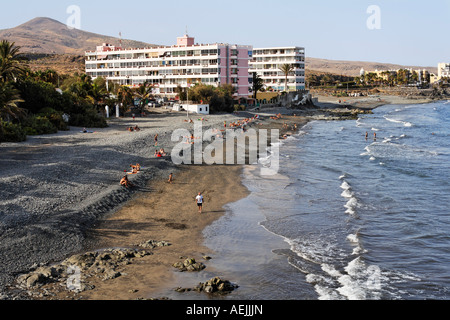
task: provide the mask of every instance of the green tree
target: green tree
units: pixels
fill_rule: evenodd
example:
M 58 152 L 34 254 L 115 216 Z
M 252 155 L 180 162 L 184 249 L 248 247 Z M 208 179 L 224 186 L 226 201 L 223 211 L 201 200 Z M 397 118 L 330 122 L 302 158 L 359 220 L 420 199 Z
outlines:
M 401 69 L 397 71 L 397 79 L 396 79 L 398 84 L 403 85 L 408 84 L 409 80 L 409 71 L 405 69 Z
M 53 69 L 49 69 L 44 71 L 39 70 L 34 72 L 30 71 L 27 74 L 27 76 L 35 79 L 36 80 L 50 83 L 56 86 L 59 86 L 60 78 L 59 74 L 54 70 Z
M 153 87 L 153 86 L 146 82 L 145 82 L 138 87 L 132 91 L 133 95 L 133 97 L 139 99 L 139 111 L 141 114 L 144 110 L 145 106 L 149 99 L 153 98 L 153 93 L 152 95 Z
M 17 119 L 26 116 L 26 111 L 18 106 L 23 101 L 20 96 L 20 92 L 10 83 L 0 83 L 0 118 L 10 122 L 10 118 L 14 118 Z
M 187 89 L 182 87 L 180 86 L 182 85 L 178 85 L 176 89 L 175 90 L 175 91 L 178 95 L 180 101 L 186 101 L 187 99 Z
M 132 105 L 134 100 L 132 90 L 127 86 L 122 86 L 118 88 L 117 93 L 118 101 L 121 105 L 123 113 L 124 112 L 127 110 L 130 105 Z
M 295 67 L 291 64 L 283 64 L 282 66 L 281 64 L 280 70 L 283 74 L 285 77 L 285 90 L 287 93 L 289 89 L 288 84 L 288 76 L 293 72 L 294 68 Z
M 234 112 L 234 105 L 233 96 L 235 92 L 235 88 L 230 84 L 225 84 L 217 87 L 210 85 L 201 84 L 197 84 L 189 89 L 189 99 L 196 102 L 200 103 L 209 104 L 211 112 Z
M 189 89 L 189 99 L 196 102 L 200 103 L 211 104 L 212 99 L 216 96 L 218 95 L 218 89 L 212 85 L 198 84 Z
M 20 47 L 16 46 L 14 42 L 9 42 L 6 40 L 2 40 L 0 43 L 0 82 L 16 81 L 17 79 L 25 74 L 26 66 L 23 62 L 27 59 L 20 55 Z
M 85 74 L 76 74 L 70 79 L 69 79 L 65 85 L 67 91 L 75 95 L 79 98 L 86 100 L 88 102 L 92 103 L 93 99 L 89 96 L 92 92 L 93 85 L 92 78 Z
M 109 93 L 106 86 L 106 80 L 101 77 L 97 77 L 92 83 L 92 87 L 89 91 L 89 96 L 92 97 L 95 105 L 103 105 L 105 101 L 109 96 Z
M 263 80 L 255 71 L 253 74 L 252 91 L 253 89 L 253 99 L 255 99 L 257 98 L 257 94 L 264 86 Z
M 329 74 L 325 74 L 322 78 L 324 85 L 333 85 L 335 82 L 335 77 L 334 79 L 333 75 Z

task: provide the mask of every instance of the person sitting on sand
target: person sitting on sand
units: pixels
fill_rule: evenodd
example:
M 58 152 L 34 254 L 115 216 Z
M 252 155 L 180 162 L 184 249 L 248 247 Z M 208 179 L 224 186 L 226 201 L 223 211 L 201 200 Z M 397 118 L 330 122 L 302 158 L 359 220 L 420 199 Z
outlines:
M 134 131 L 139 132 L 141 130 L 138 126 L 137 124 L 134 128 Z
M 130 166 L 132 169 L 132 173 L 135 174 L 139 172 L 141 168 L 140 165 L 141 164 L 138 164 L 134 165 L 130 165 Z
M 164 149 L 162 147 L 159 152 L 162 156 L 166 156 L 168 154 L 166 154 Z
M 162 157 L 162 154 L 157 150 L 155 150 L 155 157 L 160 158 Z
M 127 188 L 133 187 L 134 185 L 129 181 L 127 176 L 125 176 L 121 179 L 120 184 L 123 186 Z
M 138 166 L 131 165 L 130 167 L 132 168 L 131 173 L 132 174 L 137 174 L 140 170 L 138 167 Z

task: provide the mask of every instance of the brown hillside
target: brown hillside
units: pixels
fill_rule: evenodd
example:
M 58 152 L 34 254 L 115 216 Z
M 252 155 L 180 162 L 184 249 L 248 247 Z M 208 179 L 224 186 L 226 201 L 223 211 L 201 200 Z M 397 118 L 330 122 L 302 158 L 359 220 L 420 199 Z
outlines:
M 411 68 L 415 70 L 420 69 L 426 69 L 430 72 L 437 73 L 437 67 L 410 66 L 406 66 L 394 64 L 373 62 L 347 61 L 329 60 L 316 58 L 306 57 L 306 70 L 313 70 L 320 73 L 328 73 L 340 75 L 353 76 L 358 76 L 362 68 L 366 71 L 383 70 L 395 70 L 403 68 Z
M 0 39 L 4 39 L 13 42 L 22 47 L 22 51 L 28 53 L 61 54 L 84 55 L 86 51 L 95 50 L 96 46 L 106 43 L 119 44 L 119 39 L 114 37 L 106 36 L 75 29 L 71 30 L 64 24 L 58 21 L 48 18 L 35 18 L 35 19 L 11 29 L 0 30 Z M 154 45 L 138 41 L 124 39 L 122 42 L 123 47 L 150 47 Z

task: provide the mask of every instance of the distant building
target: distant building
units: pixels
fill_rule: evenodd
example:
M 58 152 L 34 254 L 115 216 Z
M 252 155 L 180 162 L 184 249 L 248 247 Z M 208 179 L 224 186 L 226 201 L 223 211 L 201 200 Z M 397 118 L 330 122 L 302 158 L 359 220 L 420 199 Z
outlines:
M 366 73 L 364 69 L 365 68 L 361 68 L 360 73 L 360 77 L 363 77 Z
M 205 115 L 209 115 L 210 113 L 210 106 L 208 105 L 201 105 L 181 104 L 176 104 L 173 106 L 173 110 L 176 111 L 186 111 L 190 113 L 201 114 Z
M 147 82 L 155 87 L 154 94 L 170 97 L 176 97 L 176 87 L 187 88 L 199 83 L 216 86 L 231 84 L 236 90 L 235 98 L 248 98 L 250 89 L 249 78 L 249 62 L 252 55 L 253 47 L 248 45 L 212 44 L 195 44 L 195 39 L 186 35 L 177 39 L 177 45 L 147 48 L 133 48 L 127 49 L 106 44 L 97 47 L 96 51 L 86 52 L 86 74 L 93 78 L 104 77 L 108 80 L 126 86 L 137 86 Z
M 278 91 L 282 91 L 286 90 L 286 84 L 285 86 L 286 76 L 281 72 L 280 67 L 284 64 L 291 64 L 294 68 L 292 74 L 288 76 L 288 91 L 305 90 L 305 48 L 301 47 L 275 47 L 273 48 L 255 48 L 253 51 L 253 58 L 250 63 L 250 68 L 249 72 L 251 77 L 253 73 L 257 73 L 262 79 L 266 90 L 270 87 L 274 90 Z
M 439 81 L 440 80 L 439 76 L 433 73 L 431 73 L 430 76 L 430 84 L 433 84 Z
M 416 75 L 417 73 L 417 83 L 414 84 L 420 85 L 430 83 L 430 74 L 428 70 L 424 69 L 413 70 L 412 68 L 402 68 L 404 69 L 388 70 L 377 70 L 368 72 L 368 74 L 372 74 L 371 73 L 375 74 L 380 78 L 386 81 L 390 78 L 396 78 L 399 71 L 400 70 L 404 70 L 402 71 L 406 72 L 406 77 L 411 80 L 415 73 Z
M 430 83 L 430 78 L 431 76 L 428 70 L 424 69 L 418 69 L 420 70 L 416 70 L 416 71 L 418 75 L 418 80 L 420 84 L 425 84 Z
M 438 66 L 438 78 L 440 79 L 446 77 L 450 77 L 450 63 L 439 63 Z

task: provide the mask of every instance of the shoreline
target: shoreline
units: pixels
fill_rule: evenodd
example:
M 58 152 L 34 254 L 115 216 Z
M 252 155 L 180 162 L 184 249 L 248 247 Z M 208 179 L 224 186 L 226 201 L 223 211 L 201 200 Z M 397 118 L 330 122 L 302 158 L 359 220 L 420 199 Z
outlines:
M 150 255 L 132 262 L 125 267 L 124 276 L 108 281 L 96 280 L 97 285 L 94 289 L 71 295 L 65 289 L 55 294 L 45 287 L 40 287 L 37 294 L 29 296 L 21 294 L 21 298 L 46 300 L 55 299 L 67 300 L 76 299 L 96 300 L 127 299 L 144 299 L 161 298 L 168 289 L 178 286 L 173 277 L 176 271 L 171 264 L 180 261 L 180 257 L 193 258 L 207 265 L 204 255 L 213 255 L 203 244 L 202 233 L 205 228 L 225 213 L 224 206 L 245 197 L 248 192 L 241 182 L 242 166 L 175 166 L 167 160 L 161 161 L 144 155 L 140 163 L 145 163 L 143 172 L 132 181 L 138 183 L 140 191 L 131 192 L 117 188 L 118 180 L 106 180 L 107 192 L 100 192 L 94 200 L 88 199 L 92 204 L 79 211 L 66 212 L 57 218 L 49 221 L 38 219 L 38 227 L 31 229 L 34 221 L 26 221 L 25 235 L 32 238 L 24 239 L 34 246 L 29 249 L 23 248 L 25 253 L 37 247 L 48 248 L 59 240 L 58 236 L 69 235 L 68 239 L 60 243 L 48 257 L 40 255 L 41 251 L 35 252 L 35 256 L 43 259 L 35 266 L 26 267 L 28 259 L 21 260 L 21 266 L 14 274 L 24 273 L 27 269 L 34 270 L 39 266 L 61 260 L 71 254 L 114 247 L 136 247 L 137 243 L 148 240 L 167 241 L 172 244 L 168 247 L 154 248 Z M 191 187 L 203 178 L 208 178 L 209 187 L 204 189 L 212 189 L 211 184 L 220 185 L 226 189 L 227 197 L 216 190 L 208 195 L 214 202 L 214 214 L 201 220 L 193 213 L 193 220 L 180 217 L 180 208 L 191 206 L 187 211 L 196 210 L 193 199 L 198 191 L 185 197 L 174 196 L 166 198 L 173 189 Z M 116 149 L 122 154 L 132 153 L 129 158 L 137 159 L 133 146 L 143 148 L 151 149 L 152 136 L 155 131 L 162 132 L 160 126 L 165 125 L 173 130 L 174 117 L 178 122 L 177 126 L 181 125 L 185 115 L 165 115 L 158 115 L 157 120 L 151 118 L 142 120 L 142 126 L 147 130 L 152 131 L 126 141 Z M 62 150 L 68 147 L 67 136 L 73 142 L 72 134 L 77 134 L 76 128 L 74 132 L 50 136 L 33 138 L 31 142 L 7 147 L 11 155 L 27 156 L 32 153 L 42 163 L 42 149 L 51 148 L 60 143 Z M 285 116 L 278 121 L 264 120 L 261 128 L 282 128 L 283 122 L 302 122 L 316 119 L 314 115 L 301 116 L 304 111 L 293 110 L 297 116 Z M 208 126 L 220 126 L 225 118 L 229 120 L 243 118 L 230 115 L 208 116 Z M 30 230 L 37 230 L 45 225 L 52 229 L 51 242 L 46 244 L 44 239 L 38 239 L 42 233 L 32 234 Z M 148 207 L 158 205 L 160 200 L 164 206 L 174 206 L 171 215 L 166 215 L 151 209 L 152 215 L 148 216 Z M 82 216 L 80 222 L 63 220 L 81 212 Z M 166 181 L 170 172 L 175 172 L 175 183 L 169 186 Z M 115 127 L 107 130 L 109 136 L 112 130 L 117 137 L 127 137 Z M 132 121 L 128 119 L 119 124 L 120 130 Z M 176 185 L 180 178 L 191 183 Z M 139 279 L 146 278 L 150 286 L 140 283 Z M 323 110 L 311 109 L 311 113 L 323 114 Z M 11 235 L 11 240 L 18 236 L 24 236 L 24 232 Z M 78 144 L 89 146 L 89 141 L 83 140 Z M 85 228 L 89 230 L 87 240 L 83 234 Z M 113 145 L 109 139 L 99 143 L 108 144 Z M 163 133 L 161 142 L 167 137 L 167 133 Z M 9 299 L 11 295 L 5 294 L 2 298 Z M 121 177 L 119 173 L 115 173 L 111 176 Z M 146 129 L 144 123 L 151 123 Z M 189 239 L 189 232 L 195 235 Z M 5 256 L 13 251 L 5 251 Z M 7 231 L 14 229 L 12 224 Z M 413 103 L 410 99 L 404 103 Z M 3 292 L 0 288 L 0 300 Z M 63 225 L 55 225 L 63 221 Z M 140 277 L 132 277 L 133 273 Z M 18 224 L 22 221 L 13 221 Z

